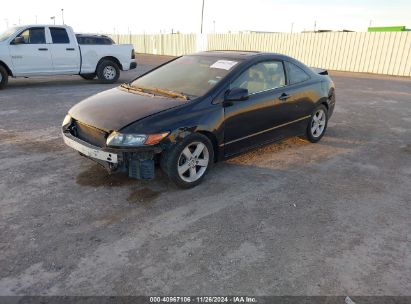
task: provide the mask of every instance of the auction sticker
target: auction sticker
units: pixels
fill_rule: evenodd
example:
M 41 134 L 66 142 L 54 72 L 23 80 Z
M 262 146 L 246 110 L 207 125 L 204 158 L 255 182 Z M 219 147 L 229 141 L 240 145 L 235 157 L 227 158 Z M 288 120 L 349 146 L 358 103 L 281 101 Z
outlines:
M 219 60 L 217 61 L 209 67 L 219 69 L 229 70 L 239 62 L 234 61 L 224 60 Z

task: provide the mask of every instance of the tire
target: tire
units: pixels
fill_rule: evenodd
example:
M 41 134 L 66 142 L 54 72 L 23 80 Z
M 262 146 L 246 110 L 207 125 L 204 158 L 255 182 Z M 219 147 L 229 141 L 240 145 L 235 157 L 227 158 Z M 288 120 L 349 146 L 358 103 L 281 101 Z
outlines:
M 0 64 L 0 90 L 4 88 L 7 84 L 8 82 L 8 78 L 9 76 L 7 71 L 4 66 L 1 66 Z
M 328 113 L 327 108 L 323 105 L 318 105 L 314 110 L 311 115 L 311 117 L 308 126 L 307 125 L 306 136 L 307 138 L 310 142 L 315 143 L 319 142 L 324 135 L 325 134 L 328 123 Z
M 101 83 L 115 83 L 119 78 L 120 74 L 120 70 L 117 64 L 114 62 L 110 60 L 102 60 L 98 65 L 96 71 L 97 76 Z
M 93 80 L 96 76 L 96 74 L 95 73 L 92 73 L 88 74 L 80 74 L 81 77 L 86 80 Z
M 169 179 L 179 187 L 187 189 L 194 187 L 200 184 L 214 163 L 214 150 L 211 141 L 205 136 L 199 133 L 195 133 L 185 138 L 183 141 L 173 146 L 168 150 L 164 151 L 161 158 L 160 165 L 163 171 L 168 175 Z M 198 147 L 200 153 L 194 153 Z

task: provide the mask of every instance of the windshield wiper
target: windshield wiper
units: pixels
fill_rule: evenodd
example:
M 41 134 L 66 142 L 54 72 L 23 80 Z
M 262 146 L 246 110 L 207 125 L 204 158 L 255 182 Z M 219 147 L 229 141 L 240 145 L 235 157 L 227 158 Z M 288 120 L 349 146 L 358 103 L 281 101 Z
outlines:
M 150 93 L 150 91 L 144 88 L 140 88 L 140 87 L 133 86 L 127 83 L 124 83 L 119 86 L 129 92 L 133 92 L 142 93 L 143 95 L 147 95 L 154 96 L 154 94 Z
M 164 89 L 158 88 L 151 88 L 139 87 L 133 86 L 127 83 L 125 83 L 120 86 L 123 88 L 130 91 L 135 91 L 148 94 L 153 93 L 160 93 L 158 94 L 169 96 L 173 98 L 180 98 L 186 100 L 190 100 L 190 98 L 186 95 L 182 93 Z
M 119 86 L 125 89 L 135 91 L 143 92 L 145 91 L 141 88 L 132 86 L 131 85 L 127 83 L 124 83 Z
M 147 88 L 147 90 L 165 95 L 175 98 L 180 98 L 186 100 L 190 100 L 190 98 L 186 95 L 180 92 L 178 92 L 170 90 L 159 88 Z

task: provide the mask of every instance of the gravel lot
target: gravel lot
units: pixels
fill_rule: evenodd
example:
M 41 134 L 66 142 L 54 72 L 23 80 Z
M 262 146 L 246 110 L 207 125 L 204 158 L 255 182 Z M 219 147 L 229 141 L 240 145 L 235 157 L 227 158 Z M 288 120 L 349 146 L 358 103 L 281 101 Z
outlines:
M 60 124 L 68 109 L 84 98 L 113 86 L 83 80 L 78 76 L 54 78 L 12 79 L 8 88 L 0 93 L 0 272 L 0 295 L 218 295 L 411 295 L 411 79 L 342 73 L 333 73 L 337 89 L 337 106 L 326 135 L 318 145 L 296 138 L 268 146 L 216 165 L 201 185 L 191 190 L 181 190 L 171 185 L 159 170 L 156 181 L 144 182 L 129 179 L 123 175 L 108 176 L 104 170 L 64 145 L 60 136 Z M 139 69 L 122 74 L 121 82 L 128 80 L 166 59 L 162 57 L 139 55 Z

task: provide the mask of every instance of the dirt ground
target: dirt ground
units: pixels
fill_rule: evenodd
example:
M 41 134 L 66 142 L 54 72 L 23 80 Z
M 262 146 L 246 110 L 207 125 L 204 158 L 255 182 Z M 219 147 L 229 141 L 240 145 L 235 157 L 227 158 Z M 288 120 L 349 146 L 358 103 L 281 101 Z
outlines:
M 342 73 L 332 73 L 336 85 L 337 105 L 324 139 L 316 145 L 294 138 L 256 150 L 215 166 L 202 184 L 194 189 L 181 190 L 172 185 L 158 169 L 156 180 L 148 182 L 132 180 L 123 175 L 108 176 L 105 171 L 63 144 L 59 127 L 69 108 L 84 98 L 114 86 L 84 80 L 77 76 L 52 78 L 11 79 L 9 87 L 0 93 L 0 295 L 233 295 L 411 295 L 411 79 Z M 127 81 L 168 58 L 139 55 L 137 70 L 123 73 L 120 81 Z

